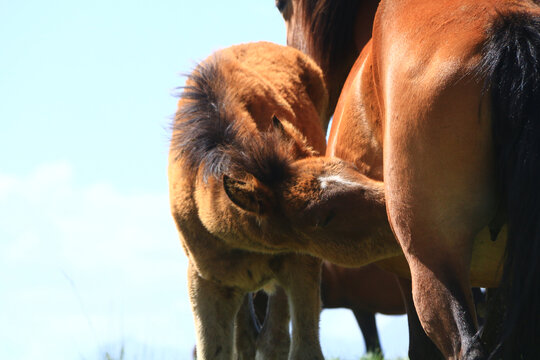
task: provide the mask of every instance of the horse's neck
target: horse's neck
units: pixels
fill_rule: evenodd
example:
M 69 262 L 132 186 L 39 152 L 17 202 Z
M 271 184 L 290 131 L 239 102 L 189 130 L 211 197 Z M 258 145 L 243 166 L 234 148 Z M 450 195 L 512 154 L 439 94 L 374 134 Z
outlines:
M 372 72 L 371 41 L 363 51 L 356 61 L 346 82 L 337 105 L 328 141 L 327 156 L 335 156 L 354 163 L 362 173 L 373 179 L 382 181 L 382 133 L 380 112 L 375 90 Z
M 366 45 L 370 40 L 372 36 L 372 31 L 374 20 L 375 14 L 377 10 L 380 0 L 366 0 L 361 3 L 356 19 L 355 24 L 355 38 L 354 38 L 357 51 L 360 52 Z
M 371 39 L 374 19 L 380 0 L 358 0 L 360 2 L 356 14 L 352 14 L 354 27 L 351 29 L 354 34 L 350 39 L 352 43 L 346 44 L 344 51 L 340 51 L 339 54 L 335 54 L 331 61 L 326 64 L 331 68 L 325 68 L 325 65 L 320 64 L 325 75 L 329 93 L 329 104 L 330 112 L 335 109 L 336 104 L 348 75 L 356 59 L 362 50 Z M 320 54 L 311 54 L 320 59 L 325 58 L 326 54 L 318 53 Z

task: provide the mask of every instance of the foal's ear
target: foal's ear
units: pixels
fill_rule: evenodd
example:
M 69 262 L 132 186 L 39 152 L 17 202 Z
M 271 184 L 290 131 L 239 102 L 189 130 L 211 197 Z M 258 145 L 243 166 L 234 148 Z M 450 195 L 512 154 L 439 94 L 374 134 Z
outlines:
M 278 130 L 284 135 L 288 136 L 281 121 L 274 113 L 272 116 L 272 125 L 274 129 Z
M 283 122 L 274 114 L 272 117 L 272 127 L 279 132 L 284 139 L 290 140 L 294 143 L 293 153 L 293 157 L 300 158 L 319 155 L 312 147 L 308 145 L 306 140 L 302 133 L 294 126 L 287 121 Z
M 233 203 L 242 209 L 249 212 L 255 213 L 259 215 L 264 214 L 269 209 L 271 196 L 271 191 L 263 184 L 250 174 L 244 179 L 241 180 L 232 178 L 226 175 L 223 175 L 223 186 L 226 194 Z

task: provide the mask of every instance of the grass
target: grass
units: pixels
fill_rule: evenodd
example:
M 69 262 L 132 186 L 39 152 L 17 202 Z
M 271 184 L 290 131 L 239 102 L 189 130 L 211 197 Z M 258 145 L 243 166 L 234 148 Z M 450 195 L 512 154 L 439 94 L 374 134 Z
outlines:
M 384 357 L 379 353 L 369 353 L 365 355 L 359 360 L 384 360 Z
M 104 353 L 102 360 L 124 360 L 125 351 L 124 350 L 124 346 L 122 346 L 118 355 L 119 356 L 114 356 L 109 353 L 108 351 Z

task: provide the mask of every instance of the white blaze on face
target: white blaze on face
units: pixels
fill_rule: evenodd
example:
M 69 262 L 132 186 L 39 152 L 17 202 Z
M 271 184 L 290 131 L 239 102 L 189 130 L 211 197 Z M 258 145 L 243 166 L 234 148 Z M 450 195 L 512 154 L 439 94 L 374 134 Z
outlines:
M 349 180 L 345 179 L 338 175 L 332 175 L 328 176 L 322 176 L 317 180 L 319 180 L 321 189 L 323 189 L 327 188 L 329 184 L 333 183 L 341 187 L 357 187 L 361 186 L 360 184 Z

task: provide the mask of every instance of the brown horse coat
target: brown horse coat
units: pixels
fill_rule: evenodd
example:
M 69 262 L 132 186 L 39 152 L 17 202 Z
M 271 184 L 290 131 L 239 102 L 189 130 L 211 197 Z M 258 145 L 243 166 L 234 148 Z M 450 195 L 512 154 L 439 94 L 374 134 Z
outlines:
M 540 181 L 539 165 L 540 72 L 538 65 L 540 42 L 539 6 L 537 1 L 482 1 L 450 0 L 431 2 L 412 0 L 382 1 L 376 17 L 372 42 L 363 50 L 346 85 L 337 110 L 327 153 L 353 161 L 368 177 L 384 182 L 389 219 L 412 271 L 415 303 L 424 327 L 447 357 L 483 358 L 483 349 L 473 337 L 476 326 L 469 284 L 497 285 L 500 277 L 502 253 L 507 252 L 503 286 L 509 307 L 500 340 L 505 355 L 537 356 L 538 348 L 529 338 L 539 336 L 538 311 L 540 272 L 537 263 L 540 235 L 537 227 L 540 217 L 537 185 Z M 507 247 L 505 241 L 504 213 L 509 221 Z M 305 30 L 298 42 L 308 41 L 311 35 Z M 326 5 L 331 1 L 313 2 Z M 290 34 L 298 39 L 298 31 Z

